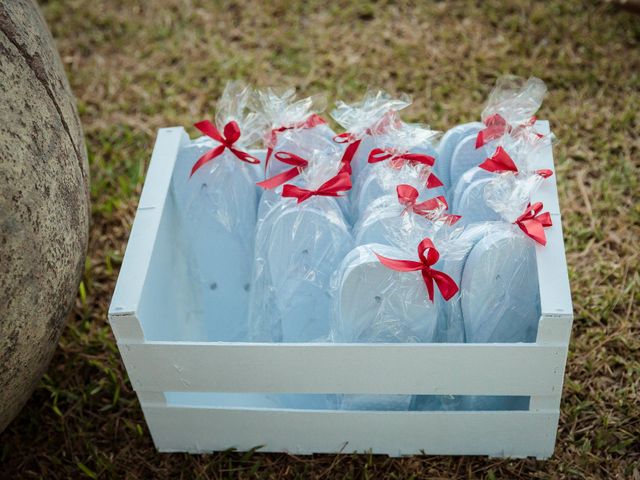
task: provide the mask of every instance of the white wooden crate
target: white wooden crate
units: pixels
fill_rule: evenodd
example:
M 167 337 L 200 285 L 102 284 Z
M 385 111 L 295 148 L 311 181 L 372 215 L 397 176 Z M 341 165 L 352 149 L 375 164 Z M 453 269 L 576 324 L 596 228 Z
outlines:
M 262 445 L 261 451 L 284 451 L 299 454 L 365 451 L 395 456 L 412 454 L 477 455 L 548 458 L 553 452 L 559 415 L 563 378 L 572 321 L 572 310 L 555 177 L 549 178 L 535 196 L 553 216 L 553 226 L 547 230 L 547 247 L 536 246 L 542 313 L 536 343 L 502 344 L 288 344 L 209 342 L 199 341 L 189 305 L 186 259 L 176 236 L 178 229 L 175 206 L 170 191 L 171 175 L 181 148 L 190 141 L 182 127 L 160 129 L 108 317 L 133 386 L 137 393 L 156 446 L 160 451 L 208 452 L 235 448 L 242 451 Z M 528 411 L 354 411 L 282 409 L 263 405 L 258 400 L 267 393 L 324 393 L 491 395 L 530 396 Z M 554 168 L 550 147 L 540 155 L 538 168 Z M 540 129 L 549 131 L 547 122 L 540 122 Z

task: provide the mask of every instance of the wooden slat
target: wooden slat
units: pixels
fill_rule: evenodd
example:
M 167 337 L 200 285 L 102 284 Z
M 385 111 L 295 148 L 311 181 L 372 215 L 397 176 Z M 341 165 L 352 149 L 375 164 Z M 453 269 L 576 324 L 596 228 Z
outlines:
M 560 209 L 557 191 L 557 177 L 553 159 L 552 146 L 547 146 L 541 150 L 534 160 L 532 167 L 533 170 L 544 169 L 549 169 L 553 171 L 553 175 L 543 181 L 540 187 L 532 196 L 532 204 L 539 201 L 544 204 L 545 210 L 553 214 L 560 214 Z M 548 134 L 550 130 L 549 121 L 538 121 L 536 124 L 536 130 L 543 134 Z
M 181 143 L 188 138 L 183 128 L 176 127 L 159 130 L 147 176 L 120 272 L 109 310 L 109 315 L 116 338 L 121 341 L 128 340 L 140 340 L 143 331 L 136 315 L 149 269 L 154 245 L 163 213 L 163 207 L 169 191 L 171 176 Z
M 558 412 L 366 412 L 227 409 L 147 406 L 143 408 L 157 449 L 166 452 L 186 451 L 193 453 L 216 451 L 234 448 L 243 451 L 262 445 L 261 451 L 285 451 L 295 454 L 369 452 L 394 456 L 425 453 L 443 455 L 488 455 L 494 457 L 527 457 L 548 458 L 553 452 Z
M 188 141 L 188 137 L 183 127 L 171 127 L 159 129 L 158 134 L 145 180 L 144 186 L 139 203 L 138 209 L 153 208 L 159 208 L 163 206 L 169 191 L 175 163 L 180 149 L 183 143 Z
M 544 229 L 548 243 L 544 246 L 536 244 L 536 257 L 540 290 L 541 307 L 543 316 L 552 317 L 567 317 L 572 318 L 573 314 L 569 281 L 565 253 L 562 229 L 561 215 L 551 215 L 553 224 L 551 227 Z M 568 344 L 568 337 L 566 343 Z
M 566 346 L 543 346 L 531 344 L 261 344 L 173 342 L 119 344 L 134 389 L 149 391 L 327 393 L 464 394 L 487 395 L 551 395 L 561 386 Z

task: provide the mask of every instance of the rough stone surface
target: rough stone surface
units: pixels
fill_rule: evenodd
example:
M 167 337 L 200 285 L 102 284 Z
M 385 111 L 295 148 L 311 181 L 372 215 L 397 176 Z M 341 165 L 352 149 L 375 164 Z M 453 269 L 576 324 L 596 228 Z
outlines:
M 45 371 L 55 349 L 63 326 L 74 300 L 83 268 L 87 245 L 89 220 L 88 167 L 82 132 L 75 105 L 61 62 L 47 27 L 36 5 L 29 0 L 0 0 L 0 432 L 4 429 L 23 406 Z

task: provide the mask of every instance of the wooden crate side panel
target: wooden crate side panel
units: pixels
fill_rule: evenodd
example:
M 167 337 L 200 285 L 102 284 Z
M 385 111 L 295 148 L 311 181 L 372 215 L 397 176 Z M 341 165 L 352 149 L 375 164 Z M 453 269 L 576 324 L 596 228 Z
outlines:
M 560 214 L 560 209 L 557 190 L 557 177 L 555 173 L 554 159 L 553 158 L 552 146 L 548 145 L 539 151 L 533 162 L 532 170 L 547 169 L 552 170 L 554 174 L 550 177 L 544 180 L 537 191 L 532 196 L 532 203 L 538 202 L 542 202 L 546 210 L 553 214 Z M 549 121 L 538 121 L 536 124 L 536 130 L 543 134 L 548 134 L 550 131 Z
M 550 395 L 555 393 L 561 384 L 566 353 L 566 346 L 542 346 L 534 344 L 289 344 L 180 343 L 149 342 L 137 344 L 120 344 L 120 349 L 135 390 L 147 391 L 328 393 L 467 394 L 486 395 Z
M 125 253 L 123 262 L 109 310 L 109 318 L 117 340 L 121 341 L 142 339 L 143 329 L 138 320 L 137 312 L 150 267 L 153 248 L 156 242 L 164 205 L 168 194 L 174 165 L 181 143 L 189 139 L 182 127 L 173 127 L 159 130 L 141 197 Z
M 562 229 L 561 215 L 552 215 L 553 226 L 545 229 L 547 241 L 546 246 L 536 245 L 536 256 L 540 291 L 542 314 L 547 317 L 567 317 L 572 320 L 573 311 Z M 565 323 L 563 327 L 565 333 L 564 340 L 568 345 L 570 330 L 570 323 L 568 331 Z
M 424 453 L 442 455 L 488 455 L 494 457 L 527 457 L 548 458 L 553 452 L 558 413 L 504 412 L 361 412 L 228 409 L 149 406 L 143 408 L 156 446 L 160 451 L 169 452 L 185 451 L 193 453 L 217 451 L 233 448 L 244 451 L 263 445 L 262 451 L 276 452 L 285 451 L 293 454 L 369 452 L 394 456 Z

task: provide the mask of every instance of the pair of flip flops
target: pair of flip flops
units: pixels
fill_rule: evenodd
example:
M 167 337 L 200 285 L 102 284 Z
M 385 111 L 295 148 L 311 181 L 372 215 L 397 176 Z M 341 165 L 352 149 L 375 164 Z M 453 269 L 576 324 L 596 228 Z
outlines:
M 195 298 L 189 305 L 199 305 L 197 312 L 190 312 L 194 318 L 199 318 L 198 325 L 189 325 L 190 336 L 211 341 L 246 341 L 248 329 L 247 314 L 254 244 L 254 234 L 258 196 L 252 170 L 260 167 L 240 162 L 230 152 L 226 152 L 204 165 L 190 177 L 190 171 L 198 159 L 216 145 L 211 141 L 203 138 L 190 143 L 180 150 L 172 180 L 172 195 L 182 223 L 180 229 L 189 259 L 190 276 L 197 280 L 191 293 Z
M 395 343 L 432 342 L 436 331 L 437 310 L 434 304 L 427 298 L 419 272 L 402 273 L 391 270 L 382 265 L 375 254 L 399 258 L 406 256 L 406 252 L 391 246 L 379 244 L 370 244 L 357 247 L 345 257 L 337 273 L 336 292 L 334 309 L 333 340 L 338 342 L 361 343 Z M 339 408 L 353 410 L 408 410 L 412 399 L 412 395 L 368 395 L 350 394 L 340 396 Z
M 395 247 L 379 244 L 368 244 L 357 247 L 345 257 L 338 274 L 339 279 L 334 321 L 335 340 L 342 342 L 446 342 L 462 343 L 533 342 L 536 336 L 540 310 L 534 243 L 515 226 L 501 222 L 488 222 L 470 226 L 455 238 L 451 239 L 441 251 L 441 257 L 436 267 L 451 276 L 460 288 L 460 292 L 447 302 L 437 293 L 433 304 L 428 299 L 419 272 L 395 272 L 381 264 L 374 252 L 390 258 L 406 258 L 407 252 Z M 343 397 L 342 409 L 412 409 L 425 410 L 517 408 L 521 399 L 476 397 L 426 396 L 395 396 L 349 395 Z
M 452 211 L 461 216 L 461 224 L 466 225 L 486 221 L 497 221 L 502 219 L 499 213 L 494 210 L 487 202 L 485 196 L 485 190 L 491 181 L 495 179 L 497 175 L 478 167 L 492 152 L 493 146 L 492 142 L 476 149 L 476 142 L 479 131 L 485 126 L 481 123 L 474 122 L 457 126 L 447 132 L 444 136 L 439 146 L 442 169 L 448 174 L 449 188 L 447 198 L 452 206 Z
M 443 136 L 437 148 L 438 154 L 438 161 L 435 166 L 435 172 L 443 183 L 447 186 L 449 190 L 453 188 L 460 176 L 470 168 L 476 166 L 484 160 L 482 157 L 478 162 L 478 155 L 482 155 L 482 149 L 476 149 L 475 145 L 477 134 L 485 126 L 480 122 L 471 122 L 469 123 L 461 124 L 448 130 Z
M 328 197 L 312 197 L 300 204 L 291 199 L 279 197 L 270 207 L 263 206 L 262 218 L 257 225 L 253 281 L 251 292 L 249 317 L 251 324 L 251 335 L 254 340 L 292 342 L 326 341 L 329 335 L 331 311 L 330 278 L 344 257 L 352 248 L 353 244 L 349 228 L 336 199 Z

